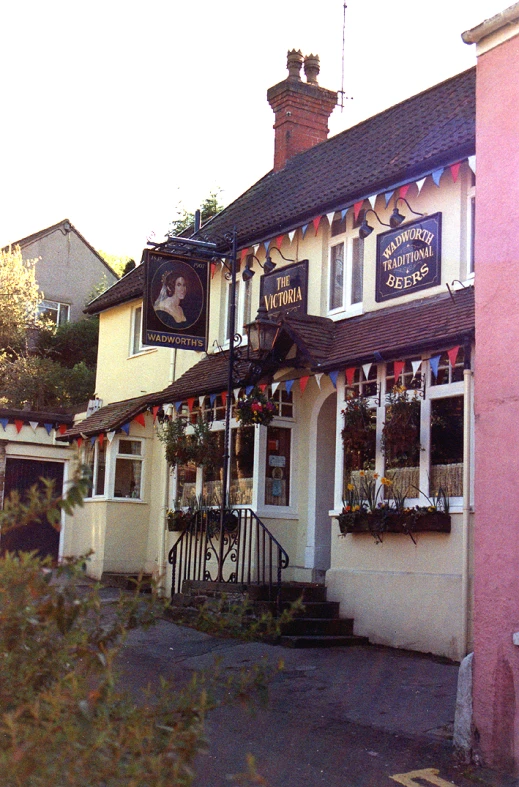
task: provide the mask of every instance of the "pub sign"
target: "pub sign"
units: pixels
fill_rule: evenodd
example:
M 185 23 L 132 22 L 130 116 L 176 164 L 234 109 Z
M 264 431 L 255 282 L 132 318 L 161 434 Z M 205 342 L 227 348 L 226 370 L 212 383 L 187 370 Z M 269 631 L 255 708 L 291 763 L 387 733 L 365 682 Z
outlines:
M 262 276 L 260 282 L 260 302 L 267 310 L 268 317 L 277 317 L 284 314 L 298 315 L 307 313 L 308 284 L 308 260 L 303 260 Z
M 145 288 L 142 345 L 168 347 L 201 352 L 207 350 L 208 321 L 209 263 L 205 260 L 161 251 L 145 250 L 144 254 L 145 276 Z
M 376 301 L 381 302 L 428 288 L 441 283 L 441 214 L 440 212 L 378 235 L 377 240 L 376 275 Z

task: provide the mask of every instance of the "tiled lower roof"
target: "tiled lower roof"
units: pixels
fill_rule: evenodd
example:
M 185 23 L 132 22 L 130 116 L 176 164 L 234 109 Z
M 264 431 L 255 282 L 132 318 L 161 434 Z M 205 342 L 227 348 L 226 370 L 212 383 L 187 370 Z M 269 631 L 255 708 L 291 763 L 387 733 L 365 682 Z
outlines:
M 287 317 L 281 322 L 285 333 L 299 348 L 298 358 L 305 358 L 309 372 L 327 372 L 382 359 L 388 361 L 402 359 L 416 353 L 446 349 L 474 337 L 474 287 L 467 287 L 456 291 L 451 296 L 448 292 L 336 322 L 329 319 L 313 316 L 293 318 Z M 171 403 L 226 390 L 228 377 L 228 351 L 206 356 L 171 385 L 156 393 L 107 405 L 66 432 L 62 439 L 72 439 L 82 434 L 89 436 L 118 428 L 151 406 Z M 240 361 L 237 369 L 238 375 L 245 375 L 248 366 L 246 361 Z M 290 366 L 290 361 L 284 360 L 281 365 Z

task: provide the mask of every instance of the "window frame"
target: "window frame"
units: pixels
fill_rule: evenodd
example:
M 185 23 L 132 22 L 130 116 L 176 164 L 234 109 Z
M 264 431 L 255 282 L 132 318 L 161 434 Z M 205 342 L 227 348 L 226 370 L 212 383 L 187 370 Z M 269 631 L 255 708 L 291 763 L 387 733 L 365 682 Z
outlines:
M 346 230 L 330 237 L 329 243 L 328 264 L 327 311 L 329 317 L 355 316 L 363 313 L 364 293 L 364 279 L 365 247 L 363 239 L 360 237 L 358 228 L 351 230 Z M 332 306 L 332 275 L 334 271 L 333 258 L 333 249 L 341 245 L 343 250 L 342 293 L 342 302 L 337 306 Z M 360 243 L 361 255 L 361 284 L 362 296 L 360 301 L 352 303 L 353 277 L 354 247 L 356 242 Z
M 71 304 L 53 300 L 45 299 L 41 301 L 38 307 L 38 317 L 47 316 L 58 328 L 70 322 L 70 312 Z M 54 320 L 49 313 L 56 311 L 56 319 Z
M 120 503 L 120 502 L 145 503 L 144 499 L 146 464 L 146 440 L 140 437 L 128 436 L 124 434 L 119 434 L 110 442 L 106 439 L 103 444 L 105 459 L 104 490 L 102 494 L 95 493 L 99 470 L 99 442 L 97 438 L 93 446 L 85 446 L 83 456 L 85 463 L 92 467 L 92 493 L 84 499 L 89 500 L 101 500 Z M 115 497 L 116 463 L 118 458 L 140 461 L 141 465 L 139 497 Z M 121 440 L 140 443 L 141 449 L 141 454 L 124 454 L 119 452 L 119 444 Z M 91 462 L 87 453 L 91 447 L 94 452 Z

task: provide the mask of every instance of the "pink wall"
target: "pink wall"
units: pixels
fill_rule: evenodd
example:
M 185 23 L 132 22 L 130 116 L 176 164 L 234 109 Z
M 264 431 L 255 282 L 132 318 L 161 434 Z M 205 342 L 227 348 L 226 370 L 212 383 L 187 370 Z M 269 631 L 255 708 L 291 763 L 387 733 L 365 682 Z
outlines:
M 476 362 L 475 378 L 476 450 L 475 502 L 475 602 L 474 719 L 484 760 L 489 765 L 519 772 L 519 647 L 512 645 L 512 634 L 519 631 L 519 35 L 479 56 L 477 66 L 477 120 L 476 143 L 477 169 L 476 202 Z

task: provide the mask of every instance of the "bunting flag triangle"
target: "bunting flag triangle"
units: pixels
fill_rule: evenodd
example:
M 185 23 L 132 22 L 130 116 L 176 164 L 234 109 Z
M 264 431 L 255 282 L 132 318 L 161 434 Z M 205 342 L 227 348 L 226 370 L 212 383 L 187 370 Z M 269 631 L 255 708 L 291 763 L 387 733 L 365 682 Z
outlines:
M 382 362 L 385 360 L 380 352 L 380 351 L 375 350 L 373 354 L 376 362 Z
M 394 366 L 394 375 L 395 383 L 398 383 L 398 381 L 400 377 L 405 365 L 405 361 L 394 361 L 393 368 Z
M 328 222 L 331 228 L 335 214 L 335 211 L 333 211 L 327 214 L 327 216 Z
M 401 186 L 399 190 L 399 197 L 401 198 L 405 198 L 409 190 L 411 184 L 406 184 L 402 186 Z
M 317 373 L 315 376 L 316 381 L 319 388 L 321 391 L 321 380 L 323 376 L 323 373 Z
M 104 444 L 105 436 L 105 434 L 101 432 L 98 436 L 98 440 L 100 448 L 102 448 Z
M 212 393 L 209 398 L 211 407 L 213 407 L 216 400 L 217 395 L 216 393 Z
M 152 411 L 153 421 L 155 423 L 160 407 L 160 406 L 157 405 L 152 407 Z
M 6 428 L 9 422 L 9 419 L 7 418 L 0 418 L 0 422 L 2 426 L 4 431 L 6 431 Z M 52 430 L 52 425 L 50 425 L 50 426 Z M 50 434 L 50 431 L 48 431 L 48 434 Z
M 269 246 L 270 248 L 271 241 L 269 240 L 265 241 L 264 240 L 265 252 L 268 252 Z
M 374 210 L 376 202 L 377 197 L 378 195 L 377 194 L 373 194 L 367 198 L 370 204 L 372 210 L 373 209 Z
M 367 363 L 362 366 L 362 368 L 365 380 L 369 380 L 369 375 L 372 367 L 372 363 Z
M 67 426 L 66 424 L 60 424 L 58 428 L 58 431 L 60 435 L 62 435 L 66 432 L 68 427 Z
M 299 381 L 301 394 L 303 394 L 309 380 L 309 376 L 305 376 L 300 378 L 299 377 Z
M 255 254 L 256 255 L 259 248 L 260 244 L 256 244 L 252 247 L 253 249 L 253 254 Z
M 112 431 L 107 432 L 106 437 L 107 435 L 108 442 L 111 444 L 114 438 L 116 433 L 115 430 L 110 430 Z
M 458 177 L 459 171 L 462 162 L 458 162 L 453 164 L 450 167 L 451 174 L 452 176 L 453 182 L 456 182 Z
M 240 263 L 244 262 L 243 261 L 247 256 L 249 252 L 249 247 L 242 249 L 240 255 Z
M 314 227 L 315 233 L 316 236 L 317 234 L 322 216 L 317 216 L 319 217 L 314 218 L 312 222 Z
M 176 401 L 174 405 L 177 412 L 180 412 L 182 405 L 182 401 Z
M 96 441 L 96 436 L 92 436 L 90 439 L 90 442 L 91 446 L 94 446 Z
M 287 380 L 289 381 L 285 381 L 285 389 L 288 395 L 290 393 L 294 383 L 294 380 Z
M 475 175 L 476 173 L 476 156 L 474 155 L 468 157 L 468 164 L 471 170 Z
M 292 243 L 293 240 L 296 232 L 298 230 L 293 230 L 288 233 L 290 243 Z
M 16 430 L 18 434 L 21 430 L 24 424 L 23 420 L 15 419 L 14 422 L 16 429 Z
M 302 234 L 302 238 L 304 238 L 307 230 L 309 226 L 309 224 L 307 223 L 301 227 Z
M 205 395 L 200 395 L 199 398 L 199 408 L 202 409 L 204 408 Z
M 435 378 L 437 377 L 438 373 L 439 364 L 441 356 L 440 354 L 430 358 L 430 364 L 431 370 Z
M 211 279 L 213 279 L 215 274 L 217 265 L 214 261 L 210 263 Z
M 279 387 L 280 383 L 278 382 L 273 382 L 271 385 L 271 394 L 274 395 Z
M 442 167 L 431 173 L 433 174 L 431 174 L 433 181 L 438 188 L 439 186 L 441 177 L 444 171 L 444 167 Z
M 455 366 L 460 347 L 459 345 L 455 347 L 454 347 L 447 352 L 448 358 L 449 358 L 449 362 L 452 368 Z
M 275 247 L 279 250 L 281 246 L 282 242 L 284 238 L 284 234 L 280 234 L 282 235 L 277 236 L 275 240 Z
M 415 182 L 418 188 L 418 194 L 420 194 L 422 188 L 426 180 L 426 177 L 425 177 Z
M 48 435 L 50 436 L 50 434 L 54 426 L 52 423 L 44 423 L 44 427 Z M 3 422 L 4 419 L 0 419 L 0 422 L 4 423 Z
M 79 436 L 76 441 L 77 443 L 77 448 L 80 449 L 83 442 L 83 438 L 80 436 Z
M 346 368 L 345 372 L 346 380 L 347 385 L 350 386 L 353 384 L 356 367 L 348 367 L 350 368 Z
M 348 208 L 343 208 L 341 212 L 341 220 L 344 220 L 345 216 L 347 212 Z
M 355 222 L 357 221 L 359 213 L 362 208 L 364 200 L 360 200 L 354 204 L 354 218 Z
M 29 421 L 29 423 L 34 433 L 35 432 L 38 426 L 38 421 Z
M 387 208 L 388 205 L 394 193 L 394 190 L 390 190 L 392 191 L 385 192 L 384 196 L 385 198 L 385 207 Z
M 415 377 L 422 364 L 422 360 L 421 359 L 412 361 L 411 362 L 413 373 L 413 378 Z
M 258 386 L 259 390 L 264 394 L 267 387 L 267 383 L 263 383 L 259 385 Z
M 192 410 L 194 405 L 195 397 L 189 397 L 187 400 L 187 404 L 189 412 L 193 411 Z
M 223 407 L 226 407 L 227 397 L 227 391 L 223 391 L 220 395 L 221 396 L 222 404 Z
M 254 390 L 254 386 L 252 385 L 250 385 L 245 388 L 246 395 L 249 396 L 252 392 Z
M 139 414 L 135 416 L 133 420 L 137 423 L 144 427 L 145 427 L 145 417 L 144 413 L 139 413 Z
M 238 387 L 233 389 L 233 397 L 235 402 L 238 401 L 239 393 L 241 389 Z M 212 403 L 211 401 L 211 407 L 214 402 L 214 399 Z M 217 395 L 211 395 L 211 397 Z
M 130 427 L 130 423 L 126 423 L 120 427 L 123 432 L 128 436 L 129 435 Z
M 339 372 L 337 371 L 333 371 L 328 373 L 329 376 L 335 388 L 337 387 L 337 381 Z

